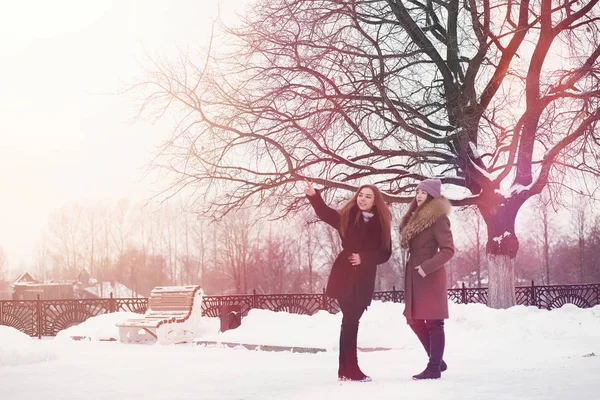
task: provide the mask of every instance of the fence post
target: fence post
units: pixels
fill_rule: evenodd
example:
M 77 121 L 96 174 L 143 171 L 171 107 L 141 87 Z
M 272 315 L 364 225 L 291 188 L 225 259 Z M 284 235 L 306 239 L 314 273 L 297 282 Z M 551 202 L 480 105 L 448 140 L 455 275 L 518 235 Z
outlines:
M 323 288 L 322 291 L 322 301 L 321 308 L 324 310 L 328 311 L 327 304 L 327 297 L 325 292 L 325 288 Z
M 111 293 L 110 291 L 110 297 L 108 303 L 108 312 L 110 313 L 114 313 L 116 309 L 115 304 L 115 302 L 112 291 Z
M 461 300 L 462 304 L 467 304 L 467 299 L 466 290 L 464 282 L 462 282 L 461 295 Z
M 539 306 L 538 305 L 536 301 L 536 297 L 534 281 L 533 279 L 531 282 L 531 288 L 530 292 L 531 300 L 530 304 L 535 306 Z
M 253 293 L 252 308 L 255 309 L 257 308 L 258 303 L 257 298 L 256 289 L 253 289 Z
M 42 325 L 41 306 L 41 302 L 40 295 L 39 292 L 36 296 L 36 301 L 37 327 L 38 339 L 41 339 L 42 331 Z
M 393 285 L 392 290 L 392 302 L 395 303 L 397 302 L 397 295 L 395 287 L 395 285 Z

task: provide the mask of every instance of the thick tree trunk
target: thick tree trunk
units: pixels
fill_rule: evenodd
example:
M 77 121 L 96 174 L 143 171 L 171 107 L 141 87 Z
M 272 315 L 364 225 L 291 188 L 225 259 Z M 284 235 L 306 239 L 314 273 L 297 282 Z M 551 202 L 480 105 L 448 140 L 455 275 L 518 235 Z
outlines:
M 545 280 L 546 285 L 550 285 L 551 283 L 550 267 L 549 256 L 549 245 L 548 224 L 546 220 L 544 223 L 544 265 L 546 278 Z
M 516 305 L 515 286 L 515 259 L 519 246 L 514 227 L 517 214 L 522 202 L 508 200 L 498 196 L 491 201 L 479 207 L 487 226 L 488 238 L 486 248 L 486 255 L 488 262 L 488 306 L 497 309 L 510 307 Z
M 493 255 L 487 254 L 489 269 L 488 300 L 488 306 L 492 308 L 501 309 L 507 308 L 516 305 L 516 301 L 514 279 L 515 281 L 514 269 L 515 259 L 507 255 Z
M 481 289 L 481 239 L 480 235 L 481 229 L 481 220 L 479 216 L 476 216 L 476 261 L 477 267 L 476 271 L 477 287 Z

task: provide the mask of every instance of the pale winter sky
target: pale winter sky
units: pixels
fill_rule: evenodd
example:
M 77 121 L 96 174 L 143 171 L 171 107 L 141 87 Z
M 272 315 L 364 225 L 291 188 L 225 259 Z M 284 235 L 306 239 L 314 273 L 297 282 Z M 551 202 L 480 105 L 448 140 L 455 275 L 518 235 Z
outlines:
M 95 204 L 100 201 L 113 201 L 124 197 L 135 203 L 149 197 L 151 181 L 143 179 L 143 172 L 153 148 L 164 137 L 166 129 L 144 122 L 132 124 L 130 120 L 135 114 L 134 97 L 110 95 L 142 76 L 143 68 L 148 65 L 144 54 L 174 56 L 179 49 L 192 51 L 208 42 L 212 19 L 217 13 L 217 5 L 221 2 L 221 15 L 233 16 L 232 3 L 240 11 L 239 3 L 231 0 L 113 0 L 84 1 L 74 0 L 25 0 L 16 2 L 3 2 L 0 14 L 0 180 L 3 189 L 0 198 L 0 245 L 7 254 L 9 263 L 14 268 L 30 261 L 36 244 L 51 212 L 66 204 L 74 202 Z
M 133 203 L 145 200 L 158 188 L 150 179 L 143 179 L 143 172 L 153 149 L 173 126 L 172 121 L 164 121 L 161 126 L 153 126 L 147 121 L 130 123 L 136 112 L 134 97 L 111 95 L 143 76 L 143 70 L 148 64 L 145 53 L 175 58 L 180 50 L 191 51 L 207 44 L 213 20 L 220 3 L 222 16 L 229 22 L 235 21 L 235 12 L 242 13 L 244 1 L 236 0 L 118 0 L 79 1 L 75 0 L 3 2 L 0 15 L 0 182 L 2 189 L 0 197 L 0 245 L 7 254 L 10 267 L 20 269 L 33 261 L 34 252 L 50 213 L 70 203 L 94 204 L 126 198 Z

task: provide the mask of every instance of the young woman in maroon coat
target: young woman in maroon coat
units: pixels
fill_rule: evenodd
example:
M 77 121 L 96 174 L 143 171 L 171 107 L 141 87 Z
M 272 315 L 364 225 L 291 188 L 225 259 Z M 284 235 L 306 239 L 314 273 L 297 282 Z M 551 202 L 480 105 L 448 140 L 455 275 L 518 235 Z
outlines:
M 405 271 L 405 309 L 404 313 L 408 323 L 421 342 L 429 357 L 429 361 L 425 370 L 419 374 L 413 376 L 414 379 L 438 379 L 447 366 L 443 359 L 445 345 L 444 320 L 448 318 L 448 301 L 445 264 L 451 259 L 454 253 L 453 239 L 448 216 L 451 206 L 448 200 L 441 196 L 441 181 L 437 179 L 426 179 L 417 186 L 415 198 L 400 223 L 401 247 L 408 250 L 409 256 Z
M 332 267 L 326 289 L 326 295 L 337 299 L 343 316 L 340 333 L 338 378 L 341 380 L 370 381 L 370 377 L 364 374 L 358 366 L 357 353 L 357 338 L 359 321 L 363 313 L 371 303 L 375 282 L 377 265 L 382 264 L 391 257 L 391 213 L 385 202 L 381 193 L 374 185 L 363 185 L 345 205 L 339 210 L 332 209 L 325 204 L 319 192 L 308 182 L 305 192 L 318 217 L 338 231 L 342 242 L 342 251 L 337 257 Z

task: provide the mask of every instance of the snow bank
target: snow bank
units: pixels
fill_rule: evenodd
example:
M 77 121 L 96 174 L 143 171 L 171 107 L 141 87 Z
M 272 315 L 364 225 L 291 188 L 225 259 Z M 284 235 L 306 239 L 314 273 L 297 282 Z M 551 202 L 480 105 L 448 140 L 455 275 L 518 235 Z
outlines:
M 103 314 L 90 318 L 83 322 L 58 332 L 55 340 L 74 340 L 72 338 L 96 341 L 113 341 L 118 340 L 119 336 L 118 329 L 115 324 L 118 322 L 134 318 L 140 318 L 141 315 L 133 312 L 116 312 L 112 313 Z
M 573 345 L 577 343 L 589 343 L 588 339 L 596 338 L 600 329 L 600 305 L 590 309 L 582 309 L 570 304 L 554 310 L 541 310 L 535 307 L 518 306 L 501 310 L 491 309 L 482 304 L 470 304 L 466 305 L 450 303 L 450 318 L 445 323 L 448 346 L 470 346 L 481 349 L 492 344 L 497 347 L 512 349 L 517 351 L 543 345 L 550 346 L 559 341 Z M 312 316 L 300 315 L 264 310 L 252 310 L 243 319 L 240 327 L 222 333 L 218 332 L 218 318 L 213 318 L 215 327 L 205 332 L 201 340 L 270 345 L 314 347 L 337 351 L 341 317 L 341 313 L 333 315 L 321 310 Z M 358 345 L 364 348 L 380 348 L 405 349 L 420 348 L 420 344 L 403 317 L 404 304 L 374 301 L 360 321 Z M 562 346 L 562 351 L 573 351 L 573 347 Z
M 88 319 L 81 323 L 68 328 L 59 332 L 56 337 L 56 341 L 73 340 L 104 341 L 117 341 L 119 338 L 119 330 L 116 326 L 117 323 L 128 319 L 133 319 L 142 318 L 141 314 L 130 312 L 117 312 L 99 315 Z M 219 331 L 220 325 L 220 321 L 216 318 L 203 317 L 201 321 L 201 329 L 199 334 L 202 336 L 207 335 L 214 335 Z
M 37 338 L 32 338 L 16 329 L 8 326 L 0 325 L 0 366 L 13 366 L 38 363 L 58 358 L 57 354 Z
M 203 340 L 212 340 L 230 342 L 236 342 L 252 344 L 261 344 L 283 346 L 306 347 L 313 347 L 330 349 L 336 346 L 341 314 L 334 315 L 322 310 L 311 316 L 294 314 L 258 309 L 252 309 L 242 320 L 240 327 L 220 333 L 217 326 L 216 330 L 202 337 Z M 213 319 L 218 321 L 218 317 Z

